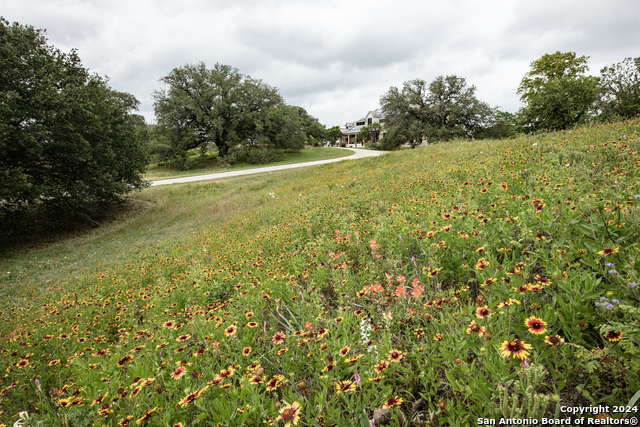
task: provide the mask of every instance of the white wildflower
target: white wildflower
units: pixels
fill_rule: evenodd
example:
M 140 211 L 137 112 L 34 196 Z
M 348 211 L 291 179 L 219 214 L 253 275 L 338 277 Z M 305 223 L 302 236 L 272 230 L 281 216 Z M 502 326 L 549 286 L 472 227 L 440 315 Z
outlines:
M 19 413 L 19 417 L 20 419 L 14 423 L 13 427 L 21 427 L 29 425 L 24 423 L 29 421 L 29 416 L 27 412 L 25 411 L 23 411 Z
M 372 330 L 371 324 L 368 319 L 362 319 L 360 325 L 361 339 L 362 345 L 366 346 L 369 341 L 370 337 L 370 333 Z M 374 349 L 376 354 L 376 358 L 378 357 L 377 346 L 372 344 L 367 350 L 370 354 Z

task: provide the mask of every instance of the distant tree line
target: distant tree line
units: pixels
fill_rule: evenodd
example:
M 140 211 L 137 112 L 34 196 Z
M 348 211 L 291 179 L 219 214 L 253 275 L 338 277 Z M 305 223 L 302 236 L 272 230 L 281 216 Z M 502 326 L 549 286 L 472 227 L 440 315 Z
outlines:
M 385 137 L 376 146 L 382 149 L 393 149 L 405 144 L 414 147 L 424 142 L 431 143 L 459 138 L 509 138 L 521 133 L 560 130 L 598 120 L 611 121 L 635 117 L 640 114 L 640 58 L 627 58 L 623 62 L 602 68 L 599 77 L 586 75 L 588 69 L 586 56 L 579 57 L 573 52 L 545 54 L 531 64 L 531 69 L 523 78 L 517 91 L 524 106 L 516 113 L 501 111 L 477 99 L 475 95 L 476 88 L 467 84 L 465 79 L 454 75 L 437 77 L 430 85 L 419 79 L 405 82 L 401 90 L 393 86 L 379 99 L 385 114 Z

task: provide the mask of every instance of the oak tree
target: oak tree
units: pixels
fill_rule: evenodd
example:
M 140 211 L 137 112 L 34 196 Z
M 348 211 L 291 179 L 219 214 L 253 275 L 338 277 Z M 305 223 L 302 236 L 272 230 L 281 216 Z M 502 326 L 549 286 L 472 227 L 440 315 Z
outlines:
M 586 75 L 588 69 L 586 56 L 577 57 L 575 52 L 557 52 L 550 54 L 546 54 L 531 63 L 531 70 L 523 77 L 517 92 L 524 105 L 519 114 L 520 118 L 525 129 L 530 131 L 563 129 L 586 122 L 595 113 L 596 105 L 600 91 L 598 77 Z
M 257 79 L 241 74 L 238 69 L 228 65 L 217 64 L 209 70 L 203 62 L 196 65 L 189 64 L 174 69 L 166 76 L 160 79 L 169 88 L 154 92 L 155 112 L 159 126 L 166 131 L 175 153 L 204 147 L 211 143 L 216 146 L 221 157 L 227 156 L 230 149 L 241 145 L 247 147 L 301 149 L 304 144 L 303 114 L 295 107 L 287 106 L 276 89 Z
M 140 176 L 146 169 L 147 157 L 144 118 L 132 113 L 138 108 L 138 102 L 132 95 L 112 90 L 104 78 L 91 73 L 83 67 L 75 49 L 66 54 L 48 44 L 44 30 L 9 22 L 0 17 L 0 217 L 6 234 L 8 228 L 14 232 L 24 226 L 28 212 L 40 212 L 40 218 L 47 217 L 62 222 L 71 216 L 85 215 L 97 206 L 122 202 L 122 196 L 137 188 L 147 185 Z
M 600 107 L 603 114 L 607 117 L 614 117 L 631 118 L 640 115 L 640 57 L 637 58 L 627 58 L 623 61 L 619 63 L 604 67 L 601 71 L 600 81 L 603 92 L 603 97 Z
M 440 75 L 428 85 L 424 80 L 418 79 L 405 82 L 402 89 L 391 87 L 388 92 L 381 97 L 381 106 L 386 115 L 385 120 L 386 137 L 381 141 L 382 148 L 393 148 L 406 143 L 413 147 L 425 141 L 432 142 L 452 139 L 457 137 L 472 138 L 491 121 L 492 111 L 490 107 L 475 96 L 476 88 L 467 84 L 465 79 L 454 75 L 444 77 Z

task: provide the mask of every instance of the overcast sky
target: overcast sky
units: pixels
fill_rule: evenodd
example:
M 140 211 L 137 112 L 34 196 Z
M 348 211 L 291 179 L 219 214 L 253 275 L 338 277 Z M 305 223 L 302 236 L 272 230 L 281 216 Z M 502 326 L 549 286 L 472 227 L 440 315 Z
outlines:
M 49 43 L 66 52 L 76 47 L 85 67 L 103 76 L 109 76 L 113 89 L 134 94 L 141 102 L 140 111 L 148 122 L 154 122 L 152 92 L 164 88 L 158 80 L 176 67 L 189 63 L 205 62 L 209 68 L 216 63 L 233 65 L 241 72 L 278 88 L 288 104 L 301 106 L 327 126 L 340 125 L 357 119 L 379 106 L 379 98 L 392 86 L 401 87 L 404 81 L 420 78 L 430 83 L 437 76 L 455 74 L 466 79 L 468 84 L 476 86 L 478 99 L 513 113 L 520 107 L 517 88 L 532 61 L 547 53 L 572 51 L 589 57 L 590 74 L 598 75 L 601 67 L 640 55 L 640 0 L 437 0 L 395 0 L 391 1 L 361 0 L 52 0 L 0 0 L 0 14 L 9 21 L 46 29 Z

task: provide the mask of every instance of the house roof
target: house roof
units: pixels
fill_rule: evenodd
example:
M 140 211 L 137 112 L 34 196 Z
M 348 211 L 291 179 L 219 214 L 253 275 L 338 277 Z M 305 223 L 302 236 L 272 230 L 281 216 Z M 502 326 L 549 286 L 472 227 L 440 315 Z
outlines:
M 380 108 L 372 111 L 369 111 L 375 119 L 376 118 L 384 118 L 385 116 L 385 115 Z
M 359 122 L 367 122 L 367 117 L 370 113 L 373 118 L 383 118 L 386 116 L 380 108 L 375 110 L 371 110 L 363 117 L 355 121 L 346 123 L 345 126 L 348 130 L 342 133 L 347 134 L 358 133 L 362 126 L 354 126 Z
M 343 132 L 343 135 L 354 134 L 355 134 L 359 133 L 363 126 L 354 126 L 352 127 L 346 131 Z

